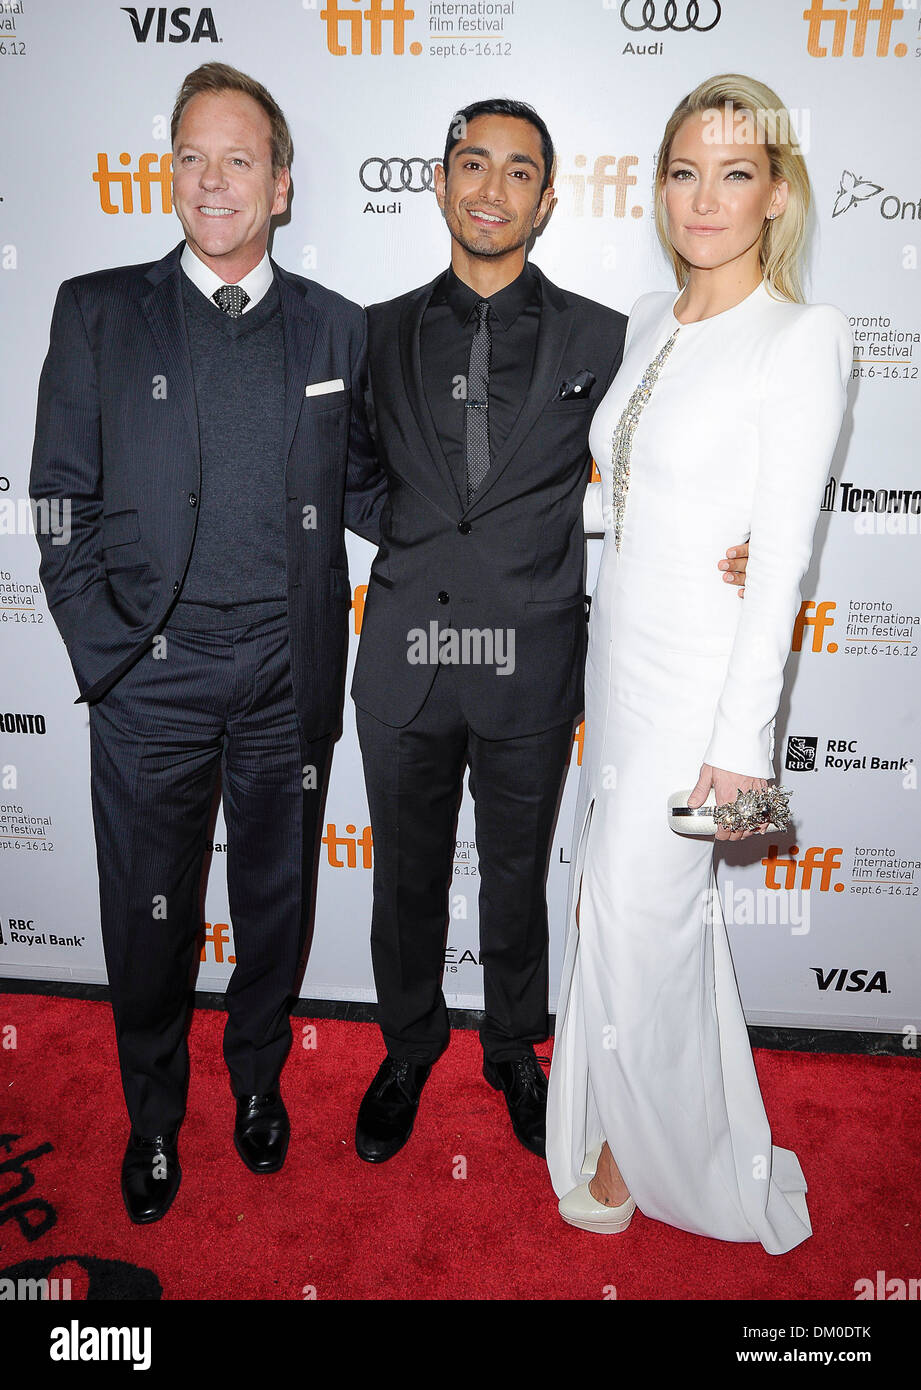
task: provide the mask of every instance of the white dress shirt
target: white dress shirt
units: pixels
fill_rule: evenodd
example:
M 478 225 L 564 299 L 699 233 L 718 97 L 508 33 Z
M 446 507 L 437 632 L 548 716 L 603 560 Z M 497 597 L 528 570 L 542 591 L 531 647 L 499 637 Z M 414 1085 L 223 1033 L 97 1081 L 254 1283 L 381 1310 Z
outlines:
M 213 302 L 213 295 L 216 290 L 227 283 L 199 258 L 187 242 L 183 249 L 181 260 L 182 269 L 201 292 Z M 258 265 L 237 283 L 249 296 L 249 301 L 242 310 L 244 314 L 255 307 L 271 286 L 273 279 L 273 271 L 267 250 Z

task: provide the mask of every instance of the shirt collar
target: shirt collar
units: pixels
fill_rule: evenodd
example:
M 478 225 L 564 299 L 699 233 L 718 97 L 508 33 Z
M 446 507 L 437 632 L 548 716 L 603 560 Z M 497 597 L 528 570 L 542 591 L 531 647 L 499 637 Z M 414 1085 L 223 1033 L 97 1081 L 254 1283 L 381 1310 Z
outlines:
M 476 304 L 483 298 L 490 304 L 489 323 L 507 330 L 529 304 L 538 302 L 539 291 L 537 279 L 527 262 L 520 275 L 508 285 L 491 296 L 481 296 L 457 276 L 453 267 L 449 267 L 436 293 L 436 302 L 446 302 L 454 313 L 460 324 L 465 324 L 474 313 Z
M 186 242 L 181 255 L 181 266 L 186 275 L 208 299 L 212 299 L 214 292 L 226 282 L 204 263 Z M 271 286 L 274 277 L 270 259 L 267 250 L 257 266 L 237 283 L 249 294 L 249 301 L 243 310 L 244 314 L 255 307 Z

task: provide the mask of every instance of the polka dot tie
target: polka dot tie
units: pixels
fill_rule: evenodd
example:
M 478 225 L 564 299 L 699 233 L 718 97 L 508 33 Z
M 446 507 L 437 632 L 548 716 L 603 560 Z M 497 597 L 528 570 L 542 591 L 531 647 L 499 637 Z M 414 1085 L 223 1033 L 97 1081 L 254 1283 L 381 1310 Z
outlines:
M 488 321 L 490 305 L 481 299 L 476 306 L 478 321 L 471 345 L 467 383 L 467 395 L 465 413 L 465 452 L 467 476 L 467 500 L 469 505 L 490 468 L 489 429 L 488 420 L 489 370 L 491 350 L 491 336 Z
M 226 284 L 219 287 L 212 296 L 213 300 L 221 310 L 233 318 L 240 317 L 249 301 L 251 296 L 238 285 Z

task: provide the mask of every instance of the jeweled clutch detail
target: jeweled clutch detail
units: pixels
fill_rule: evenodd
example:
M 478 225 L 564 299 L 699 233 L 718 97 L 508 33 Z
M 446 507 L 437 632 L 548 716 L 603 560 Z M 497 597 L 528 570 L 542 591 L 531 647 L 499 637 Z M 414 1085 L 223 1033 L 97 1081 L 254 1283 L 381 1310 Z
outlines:
M 780 787 L 771 785 L 762 791 L 755 789 L 739 793 L 735 801 L 718 806 L 714 813 L 713 819 L 721 828 L 733 831 L 753 829 L 766 822 L 779 831 L 786 830 L 790 819 L 789 802 L 790 794 Z
M 786 831 L 790 825 L 789 793 L 783 788 L 771 785 L 763 791 L 753 790 L 739 793 L 735 802 L 716 805 L 714 791 L 712 787 L 703 805 L 691 809 L 687 803 L 692 790 L 688 788 L 675 793 L 667 800 L 667 815 L 669 828 L 677 833 L 692 836 L 713 836 L 719 828 L 731 831 L 756 830 L 764 824 L 769 830 Z
M 646 369 L 639 383 L 631 395 L 614 431 L 612 450 L 614 528 L 615 546 L 619 552 L 622 537 L 624 516 L 630 475 L 630 458 L 633 436 L 641 414 L 651 395 L 652 389 L 680 331 L 677 327 L 671 336 Z

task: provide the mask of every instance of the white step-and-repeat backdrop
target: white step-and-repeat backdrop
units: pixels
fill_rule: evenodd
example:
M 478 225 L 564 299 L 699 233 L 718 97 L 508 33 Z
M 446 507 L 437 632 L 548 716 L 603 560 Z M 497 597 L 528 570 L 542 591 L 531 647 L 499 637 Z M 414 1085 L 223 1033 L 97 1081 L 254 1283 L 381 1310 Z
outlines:
M 104 982 L 88 778 L 87 716 L 40 586 L 27 491 L 37 383 L 58 282 L 96 268 L 158 259 L 182 237 L 170 203 L 169 111 L 184 73 L 215 58 L 247 70 L 272 90 L 288 116 L 295 142 L 292 208 L 272 240 L 275 260 L 367 304 L 430 281 L 447 262 L 450 244 L 431 189 L 431 172 L 456 107 L 492 95 L 528 100 L 544 115 L 558 148 L 557 206 L 532 256 L 553 281 L 627 311 L 640 293 L 672 283 L 653 231 L 651 184 L 656 146 L 672 106 L 705 76 L 726 71 L 747 72 L 777 89 L 794 117 L 814 184 L 815 208 L 808 298 L 841 306 L 854 327 L 855 355 L 849 405 L 793 640 L 777 740 L 779 779 L 793 790 L 797 833 L 748 841 L 723 857 L 718 881 L 749 1021 L 901 1032 L 912 1047 L 921 998 L 921 823 L 918 810 L 921 473 L 918 468 L 921 191 L 917 147 L 921 30 L 917 5 L 886 0 L 699 0 L 512 0 L 410 0 L 216 0 L 212 6 L 120 6 L 113 0 L 0 0 L 0 293 L 3 341 L 0 496 L 0 976 Z M 302 993 L 313 998 L 373 1000 L 368 940 L 373 848 L 350 702 L 329 788 L 314 942 Z M 477 932 L 477 860 L 469 795 L 460 817 L 444 971 L 449 1004 L 478 1008 L 482 1001 Z M 235 959 L 224 872 L 225 831 L 219 815 L 214 834 L 199 988 L 222 989 Z M 553 1004 L 558 979 L 581 730 L 574 743 L 549 874 Z M 352 658 L 359 636 L 371 547 L 351 536 Z M 593 582 L 600 541 L 589 542 L 588 573 Z

